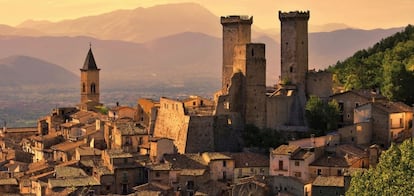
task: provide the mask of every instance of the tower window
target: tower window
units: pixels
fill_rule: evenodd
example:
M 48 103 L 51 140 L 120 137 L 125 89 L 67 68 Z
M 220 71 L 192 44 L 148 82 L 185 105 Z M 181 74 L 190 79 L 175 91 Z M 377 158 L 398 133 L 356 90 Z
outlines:
M 92 83 L 91 86 L 91 90 L 90 88 L 91 92 L 92 93 L 94 93 L 92 94 L 96 93 L 96 87 L 95 83 Z
M 86 91 L 86 87 L 85 83 L 82 83 L 82 92 L 85 92 Z
M 290 69 L 290 73 L 294 72 L 293 71 L 293 67 L 292 66 L 288 69 Z
M 254 50 L 252 48 L 251 52 L 252 58 L 254 55 Z

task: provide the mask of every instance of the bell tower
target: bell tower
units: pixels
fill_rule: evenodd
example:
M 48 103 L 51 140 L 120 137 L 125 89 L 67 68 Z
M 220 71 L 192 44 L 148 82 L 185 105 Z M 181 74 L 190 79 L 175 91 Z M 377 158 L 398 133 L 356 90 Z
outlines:
M 93 55 L 91 47 L 90 48 L 87 54 L 83 67 L 80 69 L 81 73 L 81 104 L 83 104 L 92 101 L 92 102 L 99 103 L 100 99 L 99 82 L 99 73 L 100 69 L 98 69 Z

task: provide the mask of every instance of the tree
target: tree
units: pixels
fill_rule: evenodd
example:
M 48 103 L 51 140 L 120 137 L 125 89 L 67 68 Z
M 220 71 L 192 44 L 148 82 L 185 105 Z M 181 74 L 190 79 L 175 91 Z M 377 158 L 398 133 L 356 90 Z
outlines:
M 363 195 L 367 196 L 374 195 L 412 195 L 414 192 L 414 143 L 412 139 L 408 139 L 398 146 L 399 145 L 392 144 L 390 148 L 381 154 L 380 160 L 376 168 L 371 168 L 364 172 L 358 172 L 353 175 L 350 186 L 346 194 L 349 195 Z
M 339 117 L 339 107 L 338 103 L 334 100 L 328 102 L 323 102 L 320 98 L 315 96 L 311 96 L 308 101 L 305 107 L 306 111 L 306 117 L 310 128 L 317 131 L 315 135 L 325 135 L 326 132 L 337 128 L 338 121 Z

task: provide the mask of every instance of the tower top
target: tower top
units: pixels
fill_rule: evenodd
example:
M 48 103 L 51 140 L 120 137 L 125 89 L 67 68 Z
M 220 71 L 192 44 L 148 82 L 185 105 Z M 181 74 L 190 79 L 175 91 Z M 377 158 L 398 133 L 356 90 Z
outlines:
M 308 11 L 295 11 L 285 12 L 279 11 L 279 19 L 282 20 L 291 20 L 298 19 L 309 20 L 310 14 L 310 12 Z
M 236 23 L 250 24 L 250 26 L 253 22 L 253 18 L 252 16 L 250 17 L 246 15 L 231 15 L 229 16 L 222 16 L 221 19 L 221 24 L 225 24 Z
M 83 68 L 81 68 L 81 71 L 96 70 L 100 70 L 97 67 L 92 51 L 91 47 L 91 43 L 90 46 L 90 48 L 87 55 L 84 63 Z

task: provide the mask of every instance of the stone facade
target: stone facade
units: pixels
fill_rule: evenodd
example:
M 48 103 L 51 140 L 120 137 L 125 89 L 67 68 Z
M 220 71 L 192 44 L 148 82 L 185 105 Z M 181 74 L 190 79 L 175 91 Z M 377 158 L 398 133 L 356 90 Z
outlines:
M 231 78 L 233 74 L 233 63 L 234 49 L 235 45 L 240 44 L 245 44 L 251 42 L 251 25 L 253 22 L 253 18 L 245 16 L 229 16 L 225 17 L 221 17 L 221 23 L 223 27 L 223 50 L 222 83 L 222 94 L 227 94 L 227 90 L 230 85 Z
M 333 84 L 332 80 L 333 76 L 332 73 L 325 71 L 318 71 L 320 72 L 313 71 L 309 71 L 306 76 L 306 93 L 308 96 L 313 95 L 319 97 L 323 100 L 326 100 L 332 95 L 333 91 Z
M 99 74 L 100 69 L 97 68 L 93 54 L 91 49 L 90 49 L 85 60 L 84 66 L 80 69 L 81 71 L 81 103 L 86 103 L 90 101 L 97 103 L 99 103 L 100 100 L 99 93 L 100 95 Z
M 211 115 L 189 115 L 183 103 L 184 102 L 164 98 L 160 98 L 160 107 L 155 124 L 154 133 L 154 137 L 165 137 L 174 140 L 174 144 L 179 153 L 185 153 L 209 151 L 214 151 L 214 117 Z
M 340 93 L 335 94 L 331 96 L 331 99 L 335 100 L 338 102 L 340 110 L 340 118 L 339 125 L 341 126 L 352 125 L 354 122 L 354 109 L 359 106 L 367 103 L 373 101 L 371 100 L 381 101 L 385 101 L 385 97 L 384 97 L 376 92 L 369 90 L 350 90 L 352 91 L 348 91 Z
M 306 75 L 308 71 L 308 29 L 309 11 L 305 12 L 283 12 L 279 11 L 279 19 L 281 22 L 281 81 L 287 81 L 298 86 L 299 90 L 304 91 L 306 88 Z

